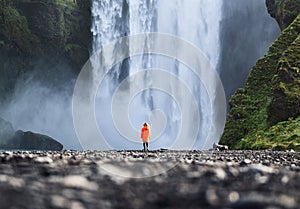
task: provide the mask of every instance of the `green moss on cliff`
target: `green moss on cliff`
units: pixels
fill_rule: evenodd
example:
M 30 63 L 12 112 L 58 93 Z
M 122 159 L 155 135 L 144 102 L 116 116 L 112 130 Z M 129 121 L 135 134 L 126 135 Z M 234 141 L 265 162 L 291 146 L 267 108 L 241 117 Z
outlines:
M 82 0 L 46 0 L 22 1 L 14 0 L 13 3 L 14 7 L 25 17 L 28 23 L 28 26 L 32 33 L 37 36 L 40 42 L 39 51 L 36 47 L 35 51 L 38 56 L 42 55 L 61 58 L 64 57 L 69 60 L 72 67 L 77 68 L 78 71 L 88 58 L 92 35 L 90 31 L 91 18 L 90 9 L 90 1 Z M 73 55 L 69 50 L 65 50 L 68 45 L 75 45 L 80 47 L 80 51 L 76 50 L 79 54 L 80 60 L 73 60 Z
M 272 94 L 273 98 L 268 110 L 268 121 L 271 125 L 275 124 L 280 121 L 286 120 L 289 118 L 294 118 L 300 115 L 300 35 L 295 40 L 290 46 L 283 54 L 278 63 L 276 76 L 273 79 L 273 87 Z
M 1 45 L 4 46 L 5 44 L 10 48 L 14 48 L 22 53 L 31 54 L 38 41 L 37 37 L 31 33 L 31 31 L 28 26 L 26 18 L 19 13 L 16 9 L 12 7 L 10 3 L 6 3 L 5 1 L 1 0 L 0 15 L 0 36 L 3 40 Z
M 282 150 L 293 149 L 300 150 L 300 117 L 294 119 L 296 120 L 291 119 L 277 123 L 277 124 L 269 128 L 264 130 L 260 130 L 256 132 L 252 136 L 255 140 L 249 142 L 249 137 L 244 138 L 238 142 L 235 146 L 239 148 L 250 149 L 265 149 Z
M 270 130 L 274 130 L 269 126 L 283 120 L 278 118 L 273 122 L 277 112 L 281 113 L 285 112 L 284 108 L 287 108 L 286 103 L 291 109 L 290 113 L 296 108 L 299 101 L 299 73 L 299 62 L 300 58 L 298 49 L 299 45 L 300 19 L 300 14 L 292 24 L 282 32 L 281 36 L 272 44 L 267 55 L 258 61 L 252 70 L 247 80 L 245 89 L 239 89 L 232 97 L 230 103 L 231 109 L 228 116 L 223 135 L 221 139 L 221 143 L 228 144 L 230 148 L 241 149 L 255 149 L 274 148 L 277 142 L 275 137 L 274 142 L 260 133 L 268 134 Z M 287 76 L 284 73 L 287 69 L 292 80 L 290 83 L 284 82 L 281 80 Z M 276 96 L 279 88 L 284 92 L 285 98 L 281 95 Z M 274 104 L 281 106 L 284 109 L 270 108 Z M 285 102 L 288 97 L 289 99 L 287 103 L 279 102 L 278 98 Z M 298 113 L 292 117 L 295 118 L 300 114 Z M 289 114 L 286 119 L 292 116 Z M 299 126 L 299 123 L 295 122 L 295 124 Z M 290 142 L 295 141 L 292 138 Z
M 39 71 L 39 77 L 43 77 L 48 80 L 50 74 L 62 75 L 65 69 L 72 69 L 74 75 L 78 72 L 89 57 L 89 52 L 92 36 L 90 30 L 91 19 L 90 8 L 90 1 L 86 0 L 28 0 L 24 1 L 14 0 L 0 0 L 0 105 L 5 99 L 9 99 L 9 95 L 14 91 L 15 84 L 26 75 L 34 71 Z

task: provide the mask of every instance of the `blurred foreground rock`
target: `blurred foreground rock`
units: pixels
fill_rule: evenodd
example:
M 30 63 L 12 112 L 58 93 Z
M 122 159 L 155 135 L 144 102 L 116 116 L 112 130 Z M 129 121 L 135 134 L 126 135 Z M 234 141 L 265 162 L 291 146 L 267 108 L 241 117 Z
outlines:
M 40 208 L 72 208 L 76 209 L 89 208 L 165 208 L 244 209 L 248 208 L 267 209 L 295 209 L 300 208 L 300 153 L 293 151 L 278 152 L 266 151 L 181 151 L 164 150 L 151 151 L 146 154 L 141 151 L 92 151 L 78 152 L 72 151 L 54 152 L 0 152 L 0 202 L 1 208 Z

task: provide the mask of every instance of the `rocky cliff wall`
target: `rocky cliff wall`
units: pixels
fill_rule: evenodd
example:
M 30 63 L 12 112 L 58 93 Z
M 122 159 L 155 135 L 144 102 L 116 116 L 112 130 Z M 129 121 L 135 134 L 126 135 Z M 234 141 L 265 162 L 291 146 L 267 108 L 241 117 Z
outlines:
M 282 29 L 289 24 L 283 31 L 280 37 L 272 44 L 267 55 L 260 59 L 253 68 L 247 80 L 246 87 L 238 90 L 232 97 L 230 103 L 231 107 L 225 127 L 224 133 L 221 139 L 221 143 L 228 144 L 231 148 L 244 149 L 300 149 L 300 57 L 299 45 L 300 35 L 300 17 L 298 4 L 298 0 L 276 1 L 266 1 L 272 16 L 275 16 Z M 293 4 L 293 8 L 288 9 L 287 5 Z M 279 11 L 285 11 L 284 14 L 289 14 L 289 18 Z M 289 25 L 291 18 L 294 17 L 293 22 Z M 273 14 L 282 14 L 281 16 Z
M 40 77 L 41 82 L 47 82 L 52 75 L 54 81 L 59 80 L 65 82 L 70 80 L 70 74 L 77 74 L 89 56 L 89 52 L 92 38 L 90 31 L 90 1 L 84 0 L 4 0 L 0 0 L 0 99 L 2 102 L 13 90 L 18 80 L 34 71 L 39 72 L 35 74 Z M 57 85 L 53 83 L 50 85 Z
M 275 18 L 279 25 L 282 30 L 289 26 L 300 12 L 300 0 L 266 0 L 266 4 L 268 9 L 269 14 L 274 18 Z

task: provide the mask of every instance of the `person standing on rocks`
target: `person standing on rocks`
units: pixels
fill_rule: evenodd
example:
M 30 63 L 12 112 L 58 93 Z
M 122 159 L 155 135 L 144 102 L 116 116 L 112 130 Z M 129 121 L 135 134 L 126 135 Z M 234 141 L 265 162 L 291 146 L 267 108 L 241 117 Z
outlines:
M 141 138 L 143 142 L 144 151 L 146 151 L 144 152 L 148 151 L 148 146 L 150 135 L 150 126 L 146 123 L 144 123 L 142 128 L 141 131 Z

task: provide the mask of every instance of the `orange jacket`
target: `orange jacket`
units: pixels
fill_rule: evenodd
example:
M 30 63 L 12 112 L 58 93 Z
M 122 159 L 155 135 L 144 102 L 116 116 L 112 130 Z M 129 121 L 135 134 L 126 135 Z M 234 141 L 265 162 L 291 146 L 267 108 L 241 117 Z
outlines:
M 149 142 L 150 134 L 150 128 L 148 127 L 143 127 L 141 130 L 141 137 L 143 142 Z

